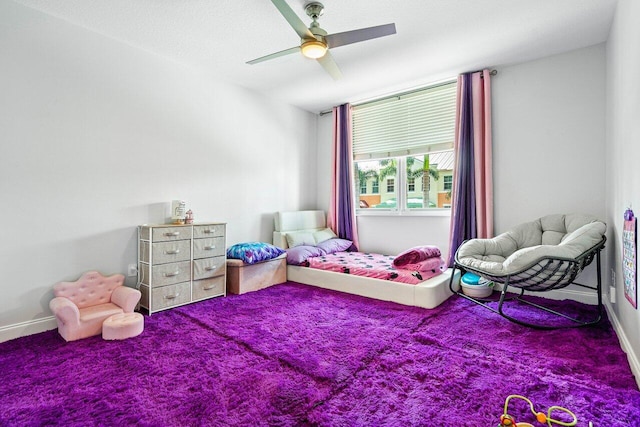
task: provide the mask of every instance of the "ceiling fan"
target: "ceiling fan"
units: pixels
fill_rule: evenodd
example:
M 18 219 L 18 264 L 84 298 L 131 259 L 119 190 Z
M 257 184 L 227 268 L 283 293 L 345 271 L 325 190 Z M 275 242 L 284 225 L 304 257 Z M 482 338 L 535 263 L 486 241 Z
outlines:
M 331 76 L 335 80 L 342 78 L 342 73 L 330 53 L 329 49 L 381 37 L 396 34 L 396 29 L 394 23 L 348 31 L 340 33 L 329 34 L 319 26 L 318 19 L 324 11 L 324 5 L 315 1 L 306 4 L 304 8 L 307 15 L 312 19 L 309 29 L 284 0 L 270 0 L 277 8 L 301 39 L 301 45 L 294 47 L 249 61 L 246 64 L 255 64 L 282 56 L 298 52 L 307 58 L 316 59 L 320 64 Z

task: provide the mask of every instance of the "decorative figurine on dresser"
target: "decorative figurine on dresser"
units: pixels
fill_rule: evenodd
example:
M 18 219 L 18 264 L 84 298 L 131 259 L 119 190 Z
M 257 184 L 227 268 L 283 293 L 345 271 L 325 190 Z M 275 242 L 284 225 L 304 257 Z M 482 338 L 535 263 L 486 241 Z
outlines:
M 138 227 L 139 244 L 138 249 L 138 283 L 142 296 L 140 304 L 150 315 L 155 312 L 209 298 L 226 295 L 226 276 L 225 223 L 203 223 L 178 225 L 174 224 L 152 225 L 142 225 Z

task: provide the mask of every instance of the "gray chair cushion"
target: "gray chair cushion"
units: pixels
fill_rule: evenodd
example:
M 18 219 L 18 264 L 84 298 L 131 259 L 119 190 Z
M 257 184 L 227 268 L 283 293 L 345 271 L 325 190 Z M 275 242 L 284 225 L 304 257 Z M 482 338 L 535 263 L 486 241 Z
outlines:
M 581 214 L 555 214 L 540 218 L 534 221 L 518 225 L 509 231 L 491 239 L 472 239 L 462 244 L 458 250 L 456 257 L 458 264 L 499 276 L 516 273 L 544 257 L 563 258 L 574 259 L 599 243 L 602 239 L 606 231 L 606 225 L 595 217 Z

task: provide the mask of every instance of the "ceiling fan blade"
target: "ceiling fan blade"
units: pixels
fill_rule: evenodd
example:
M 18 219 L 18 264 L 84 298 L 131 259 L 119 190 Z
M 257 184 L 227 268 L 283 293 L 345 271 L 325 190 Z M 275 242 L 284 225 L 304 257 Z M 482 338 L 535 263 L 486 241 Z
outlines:
M 286 55 L 300 52 L 300 48 L 301 47 L 297 46 L 288 49 L 267 55 L 247 62 L 247 64 L 251 64 L 251 65 L 280 57 Z
M 272 2 L 291 26 L 294 29 L 301 39 L 315 39 L 314 36 L 301 19 L 300 19 L 286 2 L 285 0 L 271 0 Z
M 317 60 L 325 70 L 334 80 L 338 80 L 342 78 L 342 73 L 337 64 L 328 50 L 323 57 L 317 59 Z
M 330 48 L 332 48 L 346 45 L 386 36 L 396 34 L 395 23 L 382 25 L 339 33 L 332 34 L 325 36 L 325 39 Z

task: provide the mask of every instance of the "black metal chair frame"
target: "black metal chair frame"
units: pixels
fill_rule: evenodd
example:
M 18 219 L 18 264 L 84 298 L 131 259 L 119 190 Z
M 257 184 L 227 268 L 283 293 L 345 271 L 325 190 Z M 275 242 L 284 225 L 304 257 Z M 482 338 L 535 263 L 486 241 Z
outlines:
M 458 252 L 456 252 L 453 269 L 449 285 L 451 291 L 502 316 L 511 321 L 518 324 L 538 329 L 554 329 L 585 326 L 596 324 L 603 318 L 602 290 L 601 252 L 607 239 L 604 235 L 601 241 L 574 259 L 564 258 L 544 257 L 516 272 L 504 275 L 495 275 L 482 270 L 462 265 L 458 259 Z M 522 298 L 525 291 L 538 292 L 544 292 L 563 288 L 571 284 L 593 290 L 597 292 L 597 312 L 595 317 L 591 320 L 584 321 Z M 463 293 L 462 288 L 454 290 L 454 278 L 456 269 L 460 270 L 462 275 L 467 272 L 471 272 L 495 283 L 501 284 L 503 288 L 500 295 L 497 310 L 487 304 L 494 301 L 496 299 L 471 297 Z M 529 323 L 506 314 L 503 309 L 505 301 L 518 301 L 567 319 L 574 323 L 564 326 L 554 326 Z M 574 282 L 579 273 L 596 258 L 597 270 L 597 283 L 595 287 Z M 506 296 L 510 286 L 520 290 L 518 295 Z

